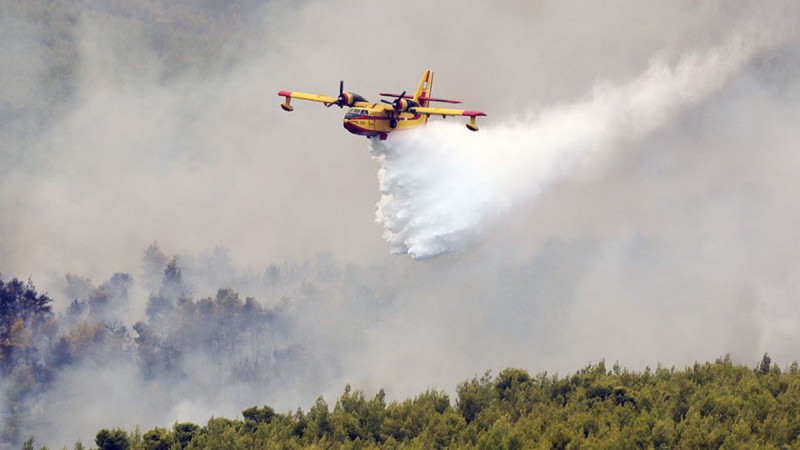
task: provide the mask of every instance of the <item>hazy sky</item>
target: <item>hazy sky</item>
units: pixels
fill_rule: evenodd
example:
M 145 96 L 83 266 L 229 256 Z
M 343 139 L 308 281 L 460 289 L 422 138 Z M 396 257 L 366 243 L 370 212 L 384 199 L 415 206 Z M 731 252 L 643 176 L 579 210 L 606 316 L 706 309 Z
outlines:
M 754 365 L 765 351 L 784 366 L 796 359 L 800 325 L 800 186 L 797 181 L 800 104 L 800 16 L 795 2 L 682 1 L 656 4 L 631 1 L 376 2 L 276 1 L 251 10 L 253 35 L 229 70 L 211 73 L 193 72 L 164 82 L 161 63 L 141 31 L 99 13 L 83 14 L 75 28 L 80 58 L 76 95 L 50 126 L 0 144 L 0 274 L 28 278 L 55 293 L 67 271 L 101 281 L 118 271 L 140 274 L 142 250 L 156 240 L 166 253 L 192 255 L 223 247 L 237 269 L 260 271 L 273 262 L 311 260 L 319 251 L 330 251 L 339 264 L 381 268 L 380 283 L 391 287 L 393 302 L 379 315 L 348 316 L 341 304 L 317 306 L 336 317 L 317 337 L 342 367 L 310 391 L 253 402 L 307 407 L 319 393 L 333 398 L 346 382 L 368 390 L 385 387 L 391 399 L 414 394 L 430 386 L 449 389 L 468 376 L 513 365 L 535 372 L 568 372 L 604 358 L 634 368 L 690 364 L 730 353 L 736 361 Z M 485 146 L 486 174 L 509 173 L 503 180 L 522 192 L 484 216 L 462 251 L 423 261 L 392 254 L 375 219 L 380 161 L 371 157 L 367 140 L 347 133 L 341 126 L 342 110 L 297 101 L 291 115 L 280 111 L 278 89 L 334 95 L 342 78 L 347 89 L 375 100 L 379 91 L 413 90 L 425 68 L 435 70 L 434 95 L 464 100 L 464 107 L 488 112 L 475 136 L 458 123 L 459 141 L 473 139 Z M 547 148 L 532 130 L 544 130 L 560 139 L 588 136 L 569 145 L 575 160 L 533 187 L 540 168 L 528 154 Z M 36 53 L 6 50 L 1 57 L 21 74 L 34 73 L 42 67 Z M 37 93 L 29 77 L 0 78 L 4 100 Z M 514 152 L 494 151 L 514 135 Z M 591 105 L 609 105 L 596 120 Z M 726 66 L 725 52 L 733 46 L 737 56 Z M 19 49 L 36 36 L 17 35 Z M 412 164 L 410 176 L 429 182 Z M 461 161 L 456 147 L 447 148 L 454 161 Z M 663 87 L 682 78 L 675 91 Z M 497 166 L 519 170 L 492 172 Z

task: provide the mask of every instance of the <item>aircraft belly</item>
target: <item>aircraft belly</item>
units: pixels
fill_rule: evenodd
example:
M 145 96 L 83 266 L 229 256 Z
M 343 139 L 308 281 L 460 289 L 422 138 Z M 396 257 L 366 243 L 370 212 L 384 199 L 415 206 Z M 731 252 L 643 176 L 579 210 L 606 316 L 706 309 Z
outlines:
M 383 133 L 384 131 L 380 125 L 376 124 L 376 121 L 372 120 L 360 119 L 362 120 L 348 120 L 344 121 L 343 125 L 345 129 L 354 134 L 365 136 L 374 136 Z
M 365 116 L 351 118 L 344 121 L 344 127 L 350 132 L 357 135 L 368 136 L 385 135 L 394 131 L 411 129 L 426 124 L 425 116 L 405 112 L 400 114 L 395 128 L 391 128 L 389 117 Z

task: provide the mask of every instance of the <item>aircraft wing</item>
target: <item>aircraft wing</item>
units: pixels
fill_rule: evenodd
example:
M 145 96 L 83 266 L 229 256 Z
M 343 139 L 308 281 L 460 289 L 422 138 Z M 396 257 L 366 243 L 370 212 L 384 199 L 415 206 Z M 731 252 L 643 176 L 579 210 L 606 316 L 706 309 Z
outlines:
M 478 111 L 454 109 L 425 107 L 413 107 L 408 110 L 413 113 L 429 115 L 439 115 L 443 117 L 450 116 L 463 116 L 470 117 L 470 121 L 465 126 L 472 131 L 477 131 L 478 129 L 476 122 L 476 117 L 481 116 L 486 116 L 485 113 Z
M 466 110 L 442 108 L 428 107 L 411 107 L 409 111 L 421 114 L 431 115 L 452 116 L 465 116 L 469 117 L 486 116 L 484 112 Z
M 279 91 L 277 95 L 289 98 L 293 98 L 303 100 L 314 101 L 323 103 L 328 104 L 332 104 L 337 102 L 337 98 L 323 95 L 311 94 L 298 92 L 284 91 Z
M 293 109 L 290 103 L 290 99 L 296 99 L 319 102 L 323 103 L 328 107 L 335 104 L 341 106 L 367 107 L 370 103 L 362 100 L 364 99 L 356 94 L 353 94 L 347 92 L 343 94 L 345 97 L 344 104 L 338 103 L 340 99 L 339 98 L 322 95 L 288 91 L 278 91 L 279 96 L 285 97 L 285 101 L 280 106 L 286 111 L 292 111 Z

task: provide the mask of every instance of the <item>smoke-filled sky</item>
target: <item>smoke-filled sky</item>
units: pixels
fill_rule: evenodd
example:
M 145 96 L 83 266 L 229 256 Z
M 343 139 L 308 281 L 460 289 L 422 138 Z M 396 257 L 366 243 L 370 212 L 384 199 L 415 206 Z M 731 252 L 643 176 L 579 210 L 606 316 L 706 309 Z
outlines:
M 49 100 L 38 85 L 51 55 L 42 49 L 37 32 L 5 18 L 0 79 L 0 100 L 6 104 L 0 155 L 0 274 L 33 279 L 63 311 L 71 299 L 61 295 L 66 272 L 101 281 L 120 271 L 140 276 L 143 252 L 153 241 L 188 264 L 223 247 L 225 274 L 197 270 L 193 294 L 207 297 L 223 286 L 238 289 L 269 306 L 281 302 L 264 291 L 237 284 L 241 274 L 262 272 L 272 263 L 314 261 L 320 254 L 353 268 L 386 299 L 370 307 L 335 283 L 321 284 L 318 302 L 296 308 L 311 318 L 293 323 L 304 337 L 305 371 L 331 363 L 330 370 L 298 387 L 289 380 L 215 411 L 213 401 L 178 401 L 155 419 L 163 424 L 236 412 L 252 404 L 270 404 L 282 409 L 309 405 L 320 393 L 332 400 L 346 383 L 371 391 L 384 386 L 390 398 L 401 398 L 431 387 L 446 389 L 484 370 L 516 365 L 532 372 L 570 372 L 601 358 L 631 367 L 684 365 L 730 353 L 738 362 L 755 363 L 765 351 L 783 365 L 797 359 L 800 324 L 800 185 L 797 180 L 800 107 L 800 12 L 795 2 L 525 2 L 373 2 L 365 1 L 243 2 L 248 39 L 219 52 L 225 67 L 164 76 L 166 64 L 146 30 L 112 12 L 85 11 L 70 30 L 78 47 L 73 93 L 41 121 L 19 118 L 17 113 Z M 349 134 L 341 127 L 342 110 L 297 102 L 291 115 L 279 110 L 278 89 L 334 95 L 342 78 L 346 89 L 376 100 L 378 91 L 413 90 L 425 68 L 436 71 L 433 95 L 463 100 L 465 108 L 488 112 L 477 134 L 468 132 L 459 119 L 432 119 L 428 128 L 380 144 Z M 84 437 L 102 426 L 153 425 L 148 411 L 165 407 L 145 404 L 103 423 L 105 403 L 98 403 L 78 428 Z M 85 379 L 72 373 L 53 391 L 64 405 Z M 140 282 L 130 308 L 131 323 L 143 315 L 148 292 Z M 135 385 L 133 373 L 119 366 L 111 390 Z M 116 398 L 117 406 L 152 391 Z

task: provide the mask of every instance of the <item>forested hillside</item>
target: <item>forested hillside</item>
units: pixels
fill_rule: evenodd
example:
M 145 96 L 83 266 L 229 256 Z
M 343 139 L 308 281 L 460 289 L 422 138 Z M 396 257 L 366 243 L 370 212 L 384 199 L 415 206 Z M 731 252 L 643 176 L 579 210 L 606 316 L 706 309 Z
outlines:
M 405 401 L 387 403 L 383 390 L 371 398 L 349 386 L 331 407 L 321 398 L 306 411 L 279 413 L 268 406 L 246 408 L 239 418 L 212 418 L 204 425 L 177 422 L 171 429 L 155 428 L 144 432 L 103 429 L 97 433 L 96 444 L 103 449 L 202 449 L 339 448 L 409 448 L 424 449 L 448 447 L 492 449 L 566 448 L 788 448 L 797 446 L 800 433 L 800 374 L 796 362 L 784 372 L 766 356 L 755 368 L 732 363 L 729 357 L 679 370 L 662 368 L 631 371 L 615 366 L 609 370 L 603 362 L 566 376 L 540 374 L 533 376 L 521 369 L 505 369 L 496 376 L 486 375 L 458 384 L 455 402 L 441 391 L 429 390 Z
M 310 353 L 309 328 L 320 324 L 319 314 L 327 314 L 326 320 L 338 320 L 318 308 L 320 302 L 337 302 L 329 293 L 336 285 L 352 300 L 342 319 L 351 321 L 362 314 L 375 318 L 390 295 L 368 281 L 376 277 L 372 272 L 354 267 L 343 268 L 323 253 L 313 264 L 286 263 L 267 267 L 263 272 L 237 275 L 226 264 L 225 254 L 219 251 L 196 259 L 184 258 L 185 272 L 175 258 L 167 258 L 155 243 L 145 251 L 142 260 L 144 274 L 137 278 L 119 271 L 97 286 L 86 278 L 67 273 L 60 299 L 63 311 L 54 312 L 55 301 L 47 294 L 39 292 L 33 282 L 0 276 L 0 427 L 0 449 L 13 448 L 32 434 L 76 436 L 72 419 L 85 414 L 90 424 L 119 405 L 114 396 L 125 395 L 126 401 L 148 406 L 154 413 L 170 415 L 171 408 L 188 398 L 218 406 L 222 401 L 235 403 L 237 410 L 256 394 L 275 391 L 281 386 L 317 386 L 339 363 L 332 357 L 319 359 Z M 49 411 L 53 402 L 63 402 L 65 409 L 83 400 L 105 410 L 98 415 L 90 408 L 70 416 L 52 416 Z M 141 320 L 131 318 L 131 309 L 138 300 L 136 284 L 149 292 Z M 238 286 L 263 292 L 266 298 L 243 297 L 231 288 L 212 289 L 204 286 L 209 284 Z M 212 296 L 195 297 L 197 290 L 217 292 Z M 327 345 L 345 345 L 329 335 Z M 322 342 L 312 349 L 325 353 Z
M 796 363 L 783 370 L 766 356 L 754 367 L 736 364 L 728 357 L 682 369 L 627 370 L 615 365 L 610 369 L 602 362 L 566 376 L 529 373 L 521 369 L 505 369 L 496 376 L 486 375 L 459 383 L 453 400 L 444 391 L 430 390 L 400 402 L 388 402 L 383 390 L 372 396 L 349 387 L 330 405 L 321 397 L 308 409 L 282 413 L 269 406 L 252 406 L 235 418 L 212 418 L 205 424 L 183 422 L 147 430 L 102 429 L 97 432 L 95 445 L 102 449 L 297 448 L 433 448 L 450 446 L 468 448 L 780 448 L 800 444 L 800 372 Z M 149 297 L 145 319 L 128 328 L 122 321 L 133 277 L 120 272 L 98 286 L 76 276 L 67 276 L 67 288 L 74 300 L 64 314 L 54 314 L 49 296 L 38 293 L 32 283 L 16 280 L 0 281 L 0 368 L 5 386 L 2 439 L 7 446 L 28 439 L 26 448 L 34 448 L 37 429 L 48 420 L 47 404 L 41 402 L 59 379 L 79 367 L 89 367 L 87 374 L 109 364 L 136 363 L 144 388 L 181 390 L 181 380 L 207 371 L 216 384 L 269 387 L 276 380 L 301 379 L 317 366 L 304 364 L 302 340 L 285 325 L 298 318 L 280 306 L 265 308 L 253 298 L 243 300 L 231 289 L 220 289 L 216 296 L 194 300 L 188 291 L 180 267 L 153 245 L 145 253 L 143 266 L 153 272 L 156 290 Z M 363 284 L 355 271 L 345 275 L 334 264 L 321 259 L 314 267 L 269 267 L 261 280 L 277 288 L 301 279 L 308 300 L 315 296 L 309 280 L 320 283 L 330 280 L 349 285 L 370 304 L 382 297 Z M 220 389 L 205 381 L 206 388 Z

